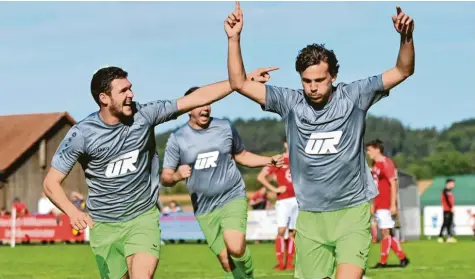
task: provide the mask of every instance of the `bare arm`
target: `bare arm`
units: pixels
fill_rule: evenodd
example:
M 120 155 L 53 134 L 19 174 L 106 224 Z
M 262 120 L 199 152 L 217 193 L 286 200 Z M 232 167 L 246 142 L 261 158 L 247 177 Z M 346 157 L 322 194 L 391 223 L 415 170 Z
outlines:
M 392 179 L 390 180 L 391 194 L 391 207 L 392 207 L 396 208 L 397 204 L 397 189 L 398 191 L 397 183 L 397 179 Z
M 397 7 L 397 16 L 393 16 L 393 21 L 396 31 L 401 35 L 399 53 L 395 67 L 383 73 L 382 77 L 383 81 L 384 90 L 389 90 L 402 82 L 414 73 L 415 69 L 415 52 L 413 38 L 414 22 L 412 18 L 403 13 L 399 7 Z
M 69 216 L 77 214 L 80 210 L 76 208 L 76 207 L 69 199 L 61 185 L 62 181 L 67 177 L 64 174 L 54 168 L 50 168 L 44 180 L 43 186 L 45 194 L 51 201 L 54 205 Z
M 268 179 L 268 175 L 266 173 L 264 169 L 262 169 L 259 173 L 257 177 L 257 180 L 268 189 L 273 192 L 276 193 L 278 192 L 278 188 L 274 186 L 270 183 Z
M 279 155 L 271 157 L 263 156 L 261 156 L 245 150 L 244 150 L 239 153 L 233 155 L 236 162 L 240 164 L 241 165 L 252 168 L 256 167 L 260 167 L 278 165 L 282 165 L 283 161 Z
M 228 36 L 228 72 L 230 84 L 232 89 L 237 91 L 243 95 L 264 106 L 266 97 L 266 89 L 265 85 L 247 78 L 246 75 L 241 53 L 240 40 L 240 35 L 243 25 L 243 14 L 240 8 L 239 2 L 237 2 L 234 12 L 230 14 L 225 22 L 225 30 Z M 279 68 L 268 68 L 268 70 L 275 70 Z

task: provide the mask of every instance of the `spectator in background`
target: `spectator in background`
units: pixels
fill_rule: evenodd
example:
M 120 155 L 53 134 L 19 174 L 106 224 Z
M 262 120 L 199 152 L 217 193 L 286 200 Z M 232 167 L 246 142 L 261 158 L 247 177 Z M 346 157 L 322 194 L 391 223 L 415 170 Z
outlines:
M 452 226 L 453 224 L 453 216 L 454 212 L 455 200 L 452 190 L 455 186 L 455 179 L 447 179 L 445 187 L 442 191 L 441 198 L 441 202 L 443 210 L 443 223 L 440 232 L 438 240 L 439 244 L 444 242 L 444 230 L 447 230 L 447 243 L 453 243 L 457 241 L 453 236 Z
M 28 210 L 25 204 L 19 199 L 21 198 L 15 197 L 13 201 L 12 207 L 16 210 L 16 216 L 18 217 L 25 216 L 29 214 Z
M 267 193 L 267 189 L 266 187 L 262 187 L 257 191 L 253 194 L 249 202 L 249 203 L 253 210 L 264 210 L 269 208 L 270 207 L 270 203 L 268 199 Z
M 83 195 L 77 192 L 73 191 L 70 196 L 70 198 L 72 202 L 76 207 L 77 208 L 81 210 L 81 211 L 85 211 L 86 206 L 85 199 Z
M 163 209 L 162 213 L 166 215 L 168 215 L 172 213 L 183 212 L 182 208 L 180 206 L 177 201 L 173 200 L 171 201 L 170 201 L 169 205 L 164 208 Z
M 6 216 L 10 216 L 11 215 L 10 212 L 7 211 L 6 207 L 2 207 L 0 210 L 0 217 Z
M 44 192 L 42 192 L 42 194 L 39 200 L 38 201 L 38 212 L 36 212 L 40 215 L 51 215 L 58 216 L 63 213 L 46 197 L 46 196 Z

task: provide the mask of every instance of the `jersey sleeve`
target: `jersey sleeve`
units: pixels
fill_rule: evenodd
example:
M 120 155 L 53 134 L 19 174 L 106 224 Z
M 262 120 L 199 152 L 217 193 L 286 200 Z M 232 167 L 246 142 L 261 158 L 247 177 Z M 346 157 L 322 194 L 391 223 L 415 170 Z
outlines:
M 371 106 L 376 103 L 383 98 L 389 95 L 389 90 L 384 90 L 382 78 L 382 74 L 379 75 L 370 77 L 349 83 L 344 86 L 344 90 L 353 101 L 361 110 L 368 111 Z
M 263 110 L 266 111 L 273 112 L 279 114 L 283 118 L 285 118 L 294 105 L 298 102 L 300 95 L 298 91 L 286 88 L 273 86 L 269 85 L 266 85 L 266 96 L 265 105 L 262 106 Z
M 148 120 L 151 125 L 155 126 L 162 123 L 172 120 L 176 119 L 178 116 L 178 109 L 176 100 L 159 100 L 140 105 L 138 105 L 138 109 L 143 116 Z
M 270 175 L 274 173 L 275 173 L 276 169 L 275 167 L 271 166 L 267 166 L 263 168 L 263 170 L 266 175 Z
M 178 166 L 180 163 L 180 150 L 179 145 L 174 134 L 171 134 L 167 142 L 165 151 L 163 168 L 166 168 L 176 170 Z
M 232 133 L 232 154 L 238 154 L 242 152 L 245 148 L 243 141 L 234 125 L 231 122 L 230 125 Z
M 68 132 L 65 137 L 60 144 L 55 153 L 52 159 L 51 166 L 67 176 L 75 164 L 84 153 L 84 137 L 81 132 L 77 126 L 73 126 Z
M 394 179 L 397 179 L 397 174 L 396 169 L 394 164 L 391 160 L 387 159 L 386 163 L 384 164 L 383 173 L 386 178 L 390 181 Z

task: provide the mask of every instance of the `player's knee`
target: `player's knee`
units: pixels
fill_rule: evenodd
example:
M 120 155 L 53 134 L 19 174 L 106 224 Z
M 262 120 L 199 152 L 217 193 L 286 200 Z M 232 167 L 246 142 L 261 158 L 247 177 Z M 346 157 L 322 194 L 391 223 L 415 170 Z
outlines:
M 383 237 L 387 237 L 391 235 L 390 230 L 391 229 L 381 229 L 381 233 Z
M 239 258 L 243 256 L 245 252 L 246 248 L 245 242 L 238 241 L 228 244 L 227 248 L 230 255 L 236 258 Z
M 284 228 L 280 227 L 279 229 L 278 227 L 278 235 L 279 237 L 283 237 L 285 236 L 286 228 Z

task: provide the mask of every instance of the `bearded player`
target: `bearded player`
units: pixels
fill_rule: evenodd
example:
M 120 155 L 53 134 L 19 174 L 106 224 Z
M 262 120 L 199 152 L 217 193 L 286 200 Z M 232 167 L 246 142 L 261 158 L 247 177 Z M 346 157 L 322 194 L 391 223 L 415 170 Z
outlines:
M 360 279 L 366 268 L 371 241 L 370 224 L 370 202 L 378 193 L 365 158 L 365 148 L 363 140 L 367 113 L 371 106 L 388 95 L 390 90 L 413 74 L 415 57 L 413 38 L 413 20 L 397 7 L 397 15 L 392 16 L 394 27 L 400 35 L 398 42 L 400 47 L 396 65 L 383 73 L 349 83 L 341 83 L 333 85 L 337 78 L 339 66 L 335 53 L 323 45 L 315 44 L 309 45 L 300 51 L 296 60 L 296 68 L 304 88 L 296 90 L 264 84 L 247 80 L 241 53 L 240 36 L 244 21 L 242 10 L 237 2 L 235 11 L 228 16 L 224 23 L 228 41 L 228 68 L 229 80 L 233 89 L 260 104 L 263 109 L 280 115 L 285 123 L 289 149 L 291 172 L 299 207 L 296 229 L 296 249 L 295 278 L 324 278 L 333 277 L 336 272 L 336 279 Z
M 400 260 L 400 266 L 404 267 L 408 265 L 409 261 L 406 256 L 398 239 L 394 234 L 393 230 L 395 225 L 394 216 L 397 216 L 397 195 L 398 197 L 397 172 L 395 166 L 391 159 L 383 155 L 384 149 L 383 141 L 375 140 L 367 143 L 367 154 L 373 162 L 372 174 L 379 193 L 373 201 L 372 210 L 376 220 L 378 228 L 380 229 L 382 237 L 381 244 L 381 256 L 380 261 L 376 264 L 374 268 L 383 268 L 387 266 L 387 262 L 390 250 L 394 251 Z
M 278 231 L 275 242 L 275 246 L 277 262 L 276 270 L 293 270 L 294 268 L 293 262 L 295 251 L 295 247 L 294 242 L 296 222 L 298 213 L 298 206 L 293 185 L 291 176 L 287 141 L 284 136 L 283 141 L 285 151 L 283 152 L 284 164 L 281 168 L 273 167 L 272 166 L 263 168 L 257 177 L 258 181 L 271 191 L 277 194 L 277 200 L 275 206 L 276 210 Z M 271 184 L 268 180 L 272 180 L 277 183 L 277 187 Z M 288 228 L 289 232 L 288 239 L 285 239 L 285 234 Z
M 232 90 L 228 81 L 224 81 L 201 87 L 193 93 L 175 100 L 159 100 L 141 104 L 134 101 L 134 93 L 126 71 L 116 66 L 99 69 L 93 76 L 91 82 L 91 93 L 99 108 L 70 129 L 52 159 L 51 166 L 44 181 L 44 190 L 49 199 L 68 216 L 74 229 L 81 231 L 90 227 L 90 243 L 100 274 L 100 278 L 117 279 L 153 278 L 159 260 L 160 242 L 159 212 L 157 206 L 159 187 L 158 168 L 159 164 L 154 135 L 154 127 L 168 121 L 175 119 L 182 114 L 221 99 L 230 94 Z M 77 162 L 81 163 L 88 185 L 87 212 L 80 210 L 71 202 L 60 185 Z M 262 77 L 266 73 L 258 71 L 249 76 Z

